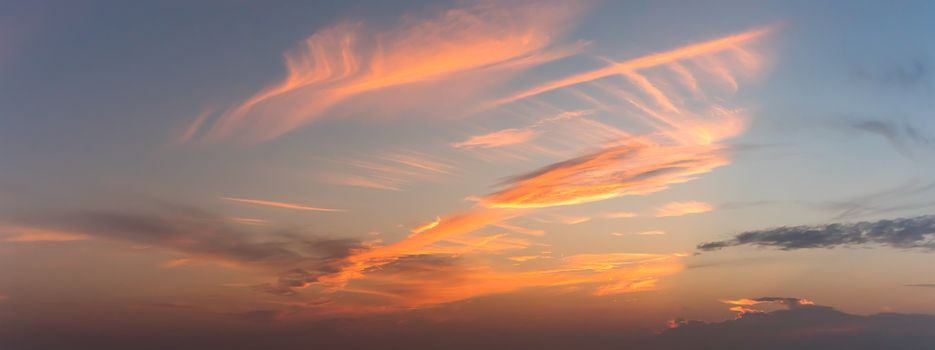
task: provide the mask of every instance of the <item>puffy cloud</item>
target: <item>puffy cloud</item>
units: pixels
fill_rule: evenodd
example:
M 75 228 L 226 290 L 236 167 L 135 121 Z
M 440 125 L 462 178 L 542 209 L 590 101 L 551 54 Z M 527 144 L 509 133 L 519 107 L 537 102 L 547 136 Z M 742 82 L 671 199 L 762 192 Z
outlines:
M 703 243 L 698 245 L 699 250 L 710 251 L 733 246 L 748 245 L 774 247 L 785 250 L 816 248 L 832 248 L 840 246 L 871 245 L 881 245 L 899 248 L 914 248 L 926 250 L 935 249 L 935 215 L 908 218 L 852 223 L 838 223 L 823 225 L 782 227 L 764 230 L 743 232 L 727 240 Z

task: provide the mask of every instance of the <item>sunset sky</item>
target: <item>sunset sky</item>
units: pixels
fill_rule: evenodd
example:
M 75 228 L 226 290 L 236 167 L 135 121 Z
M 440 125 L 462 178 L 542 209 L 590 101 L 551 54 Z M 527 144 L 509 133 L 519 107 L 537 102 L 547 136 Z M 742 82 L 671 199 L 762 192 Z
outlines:
M 456 1 L 0 1 L 0 349 L 688 349 L 935 348 L 935 225 L 935 3 L 924 1 Z

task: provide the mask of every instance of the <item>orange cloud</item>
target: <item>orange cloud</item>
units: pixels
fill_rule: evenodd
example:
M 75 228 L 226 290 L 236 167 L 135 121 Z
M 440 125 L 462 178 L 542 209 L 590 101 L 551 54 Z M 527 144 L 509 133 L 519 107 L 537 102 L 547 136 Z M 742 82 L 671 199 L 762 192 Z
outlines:
M 344 209 L 337 209 L 313 207 L 292 203 L 274 201 L 228 197 L 220 197 L 224 200 L 243 203 L 281 208 L 297 210 L 308 211 L 333 212 L 344 212 Z
M 261 219 L 252 218 L 236 217 L 231 217 L 230 220 L 237 223 L 249 225 L 263 225 L 269 223 L 269 221 Z
M 357 187 L 375 189 L 393 191 L 402 191 L 397 182 L 389 179 L 371 178 L 367 178 L 355 175 L 344 175 L 342 176 L 326 176 L 322 177 L 322 180 L 335 184 L 353 187 Z
M 520 100 L 554 90 L 619 74 L 631 73 L 637 70 L 675 62 L 686 59 L 721 51 L 732 49 L 738 45 L 761 37 L 773 31 L 773 27 L 767 27 L 724 37 L 709 41 L 694 44 L 665 52 L 653 54 L 622 62 L 614 63 L 599 69 L 574 75 L 525 90 L 508 97 L 498 100 L 493 104 L 496 106 Z
M 495 224 L 517 215 L 520 212 L 513 210 L 501 210 L 482 208 L 476 208 L 465 212 L 442 218 L 430 228 L 396 243 L 366 251 L 351 257 L 351 261 L 369 268 L 376 261 L 391 260 L 403 256 L 411 255 L 411 252 L 416 251 L 430 244 L 455 236 L 470 233 L 489 225 Z
M 665 255 L 616 253 L 577 255 L 558 260 L 552 259 L 552 266 L 540 269 L 522 270 L 508 270 L 496 269 L 483 260 L 460 261 L 442 257 L 420 256 L 407 257 L 368 272 L 367 278 L 355 281 L 343 292 L 378 298 L 376 302 L 406 308 L 429 306 L 488 295 L 513 292 L 528 288 L 547 287 L 580 286 L 589 288 L 593 295 L 607 295 L 656 289 L 658 279 L 681 271 L 683 267 L 677 257 Z M 517 260 L 529 261 L 524 257 Z
M 584 215 L 569 216 L 561 215 L 551 215 L 542 220 L 543 222 L 552 223 L 559 223 L 568 225 L 572 225 L 586 222 L 591 221 L 592 217 Z
M 531 262 L 536 255 L 503 253 L 528 248 L 530 243 L 504 234 L 484 235 L 475 233 L 489 226 L 520 232 L 504 222 L 540 208 L 585 203 L 631 195 L 642 195 L 663 190 L 672 185 L 686 182 L 729 163 L 727 147 L 717 143 L 744 130 L 746 119 L 741 110 L 723 107 L 721 96 L 707 97 L 708 78 L 719 78 L 710 72 L 697 72 L 699 61 L 717 62 L 731 77 L 736 79 L 730 68 L 717 54 L 727 51 L 734 52 L 739 45 L 751 42 L 772 30 L 768 28 L 738 34 L 622 62 L 611 62 L 607 67 L 547 83 L 497 101 L 498 105 L 586 82 L 589 90 L 598 90 L 601 94 L 591 94 L 584 89 L 574 89 L 573 95 L 598 110 L 636 117 L 648 127 L 649 132 L 636 135 L 581 115 L 569 116 L 558 107 L 551 111 L 563 117 L 546 118 L 525 128 L 478 136 L 458 144 L 463 148 L 499 150 L 494 145 L 515 144 L 543 154 L 558 156 L 554 149 L 569 148 L 562 137 L 541 137 L 523 139 L 522 130 L 535 130 L 535 135 L 546 135 L 545 126 L 568 120 L 586 130 L 567 142 L 600 139 L 600 148 L 585 155 L 565 160 L 506 181 L 500 191 L 478 198 L 478 205 L 468 210 L 446 216 L 416 229 L 417 233 L 397 242 L 383 246 L 370 247 L 347 258 L 339 272 L 322 276 L 316 280 L 327 292 L 343 292 L 385 299 L 392 305 L 415 307 L 534 287 L 569 286 L 588 286 L 595 295 L 654 289 L 659 278 L 680 271 L 679 255 L 629 254 L 581 254 L 562 259 Z M 709 204 L 698 202 L 675 202 L 660 208 L 656 213 L 665 216 L 702 212 L 714 209 Z M 681 96 L 662 79 L 667 77 L 688 86 L 693 96 Z M 400 162 L 411 170 L 438 172 L 439 168 L 431 166 L 413 167 L 407 162 Z M 618 74 L 630 85 L 596 80 Z M 452 257 L 468 260 L 470 264 L 453 264 Z M 607 217 L 632 217 L 633 213 L 618 213 Z M 745 59 L 757 61 L 752 54 L 744 49 Z M 640 70 L 663 66 L 652 74 Z M 531 263 L 503 266 L 504 261 Z M 680 61 L 691 59 L 695 64 L 687 66 Z M 653 235 L 662 231 L 646 231 L 638 234 Z M 555 140 L 552 149 L 541 144 Z M 546 111 L 552 107 L 545 103 L 541 104 Z
M 464 141 L 452 144 L 452 147 L 459 148 L 471 148 L 475 147 L 482 148 L 491 148 L 524 143 L 536 136 L 535 131 L 527 129 L 506 129 L 482 135 L 474 136 Z
M 175 259 L 167 261 L 161 264 L 160 266 L 166 268 L 174 268 L 191 265 L 193 262 L 191 259 L 187 258 L 177 258 L 179 259 Z
M 545 231 L 541 230 L 531 229 L 524 227 L 509 224 L 502 222 L 491 224 L 494 226 L 508 230 L 514 232 L 534 236 L 540 236 L 545 234 Z
M 738 313 L 737 317 L 739 318 L 750 313 L 762 313 L 765 311 L 761 310 L 748 307 L 763 304 L 772 304 L 781 305 L 791 309 L 798 308 L 798 307 L 815 305 L 815 303 L 809 299 L 784 297 L 761 297 L 753 299 L 746 298 L 731 300 L 721 300 L 722 303 L 734 305 L 728 309 Z
M 622 212 L 614 212 L 604 213 L 601 217 L 608 218 L 633 218 L 639 216 L 637 213 L 621 211 Z
M 2 230 L 12 234 L 10 234 L 0 239 L 0 242 L 57 242 L 68 241 L 87 240 L 92 238 L 86 235 L 77 233 L 62 231 L 28 227 L 23 227 L 15 226 L 13 227 L 7 227 Z
M 441 219 L 440 217 L 436 217 L 433 221 L 429 222 L 412 229 L 412 234 L 418 234 L 427 230 L 431 229 L 435 227 L 440 223 Z
M 345 23 L 321 31 L 308 38 L 297 48 L 285 54 L 287 77 L 280 83 L 267 87 L 240 104 L 220 114 L 206 134 L 210 141 L 239 137 L 254 141 L 270 140 L 323 117 L 325 112 L 344 100 L 385 89 L 418 83 L 445 81 L 465 72 L 477 73 L 510 72 L 520 70 L 578 52 L 578 47 L 553 47 L 553 40 L 562 34 L 570 21 L 580 9 L 560 2 L 546 3 L 516 2 L 504 7 L 497 3 L 485 2 L 476 6 L 449 10 L 432 19 L 403 21 L 396 29 L 382 31 L 377 35 L 368 34 L 361 23 Z
M 636 235 L 653 236 L 661 235 L 665 235 L 666 233 L 665 231 L 657 230 L 651 230 L 649 231 L 642 231 L 634 233 L 632 234 Z M 624 236 L 628 235 L 627 233 L 615 232 L 611 235 L 618 236 Z
M 696 201 L 687 201 L 683 202 L 674 202 L 668 203 L 663 206 L 656 209 L 655 216 L 660 217 L 681 216 L 685 215 L 709 212 L 715 209 L 715 207 L 708 203 Z
M 536 208 L 583 203 L 613 198 L 625 195 L 634 195 L 650 193 L 662 190 L 673 184 L 688 181 L 696 175 L 708 172 L 717 167 L 728 163 L 721 147 L 714 145 L 686 146 L 671 146 L 634 140 L 581 157 L 552 165 L 535 172 L 513 179 L 510 186 L 501 191 L 485 197 L 481 203 L 491 208 Z

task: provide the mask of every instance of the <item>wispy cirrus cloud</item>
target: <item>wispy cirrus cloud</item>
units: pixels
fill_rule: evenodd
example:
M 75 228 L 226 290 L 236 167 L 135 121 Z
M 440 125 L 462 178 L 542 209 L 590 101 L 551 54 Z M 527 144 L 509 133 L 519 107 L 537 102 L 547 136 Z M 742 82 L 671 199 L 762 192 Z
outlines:
M 343 101 L 387 89 L 419 83 L 436 84 L 466 73 L 486 75 L 488 79 L 476 80 L 482 86 L 502 81 L 499 77 L 578 52 L 579 45 L 556 47 L 554 40 L 560 37 L 581 10 L 581 6 L 557 2 L 536 3 L 518 1 L 507 4 L 485 2 L 466 7 L 447 10 L 432 18 L 402 20 L 394 29 L 380 31 L 377 35 L 360 23 L 343 23 L 320 31 L 308 38 L 298 48 L 285 53 L 286 77 L 282 82 L 267 87 L 241 103 L 221 113 L 203 133 L 205 138 L 215 141 L 236 138 L 257 142 L 273 139 L 323 117 L 324 113 Z M 433 89 L 434 98 L 420 97 L 420 103 L 433 100 L 444 100 L 442 92 L 449 89 Z M 394 103 L 400 103 L 401 97 L 397 95 Z M 460 78 L 462 84 L 469 80 Z M 477 90 L 467 95 L 477 95 Z M 193 125 L 202 123 L 197 119 Z
M 698 244 L 697 249 L 704 251 L 711 251 L 729 247 L 746 245 L 778 248 L 784 250 L 791 250 L 817 248 L 833 248 L 841 246 L 878 245 L 906 249 L 920 249 L 928 251 L 935 249 L 935 215 L 867 222 L 847 223 L 837 223 L 821 225 L 783 227 L 754 231 L 743 232 L 730 239 Z
M 547 207 L 573 205 L 626 196 L 654 193 L 729 164 L 729 149 L 720 142 L 743 132 L 746 117 L 743 109 L 724 107 L 724 98 L 712 90 L 712 81 L 729 81 L 728 94 L 739 88 L 741 67 L 731 66 L 734 56 L 758 64 L 759 57 L 747 46 L 773 29 L 758 29 L 623 61 L 603 60 L 603 68 L 544 83 L 504 97 L 494 97 L 490 106 L 520 109 L 539 95 L 551 91 L 566 93 L 590 106 L 576 110 L 544 105 L 554 113 L 523 128 L 494 131 L 456 144 L 463 148 L 484 149 L 527 147 L 564 160 L 503 182 L 500 190 L 482 197 L 473 208 L 441 216 L 415 230 L 412 235 L 393 243 L 342 242 L 333 254 L 308 254 L 303 238 L 253 242 L 236 234 L 218 243 L 218 236 L 196 237 L 204 242 L 188 246 L 166 241 L 156 241 L 191 256 L 211 255 L 214 245 L 242 243 L 244 250 L 260 250 L 258 260 L 279 274 L 275 281 L 256 287 L 260 291 L 283 295 L 355 295 L 342 308 L 364 307 L 354 301 L 378 299 L 377 305 L 417 307 L 536 287 L 586 286 L 596 295 L 655 289 L 658 279 L 682 270 L 679 254 L 574 254 L 561 259 L 544 259 L 516 267 L 510 257 L 539 255 L 530 235 L 519 239 L 511 234 L 540 232 L 513 227 L 505 222 Z M 367 43 L 362 24 L 343 24 L 316 34 L 295 51 L 286 54 L 287 78 L 211 119 L 196 120 L 193 136 L 210 141 L 237 139 L 260 142 L 273 139 L 320 118 L 344 101 L 367 98 L 384 90 L 419 84 L 436 84 L 459 77 L 500 76 L 577 52 L 577 46 L 562 47 L 553 42 L 576 11 L 563 5 L 532 7 L 524 3 L 506 9 L 493 4 L 448 11 L 438 18 L 408 23 Z M 395 152 L 340 162 L 355 170 L 334 177 L 333 182 L 362 187 L 398 190 L 413 180 L 454 175 L 451 165 L 432 156 L 413 152 Z M 591 150 L 574 158 L 558 150 L 567 145 L 539 143 L 563 139 L 535 135 L 570 130 Z M 337 210 L 285 202 L 227 197 L 230 201 L 300 210 Z M 627 131 L 588 115 L 598 110 L 640 126 L 638 133 Z M 222 249 L 214 255 L 246 262 L 250 258 Z M 689 96 L 669 87 L 669 79 L 689 86 Z M 511 231 L 492 234 L 480 232 L 489 226 Z M 406 95 L 427 103 L 427 97 Z M 391 109 L 397 101 L 382 101 Z M 485 83 L 496 84 L 500 77 Z
M 631 74 L 636 71 L 661 65 L 676 63 L 682 60 L 698 57 L 725 50 L 736 50 L 741 45 L 766 35 L 773 31 L 775 27 L 767 27 L 694 44 L 668 51 L 645 56 L 621 62 L 613 62 L 602 68 L 578 74 L 530 88 L 497 101 L 493 105 L 500 105 L 524 99 L 554 90 L 611 76 L 622 74 Z
M 889 120 L 865 119 L 848 123 L 849 126 L 857 130 L 877 135 L 886 139 L 893 147 L 896 151 L 910 159 L 917 159 L 920 155 L 926 153 L 931 154 L 935 149 L 935 138 L 927 133 L 926 130 L 919 128 L 907 122 L 900 122 Z
M 315 207 L 300 204 L 285 202 L 267 200 L 239 198 L 233 197 L 221 197 L 221 199 L 234 202 L 256 205 L 296 210 L 305 211 L 334 212 L 345 212 L 345 209 L 339 209 Z
M 537 208 L 561 205 L 570 205 L 608 199 L 626 195 L 636 195 L 660 191 L 672 184 L 685 182 L 696 176 L 728 163 L 722 148 L 714 145 L 682 146 L 669 146 L 652 143 L 646 140 L 632 140 L 588 155 L 558 163 L 509 180 L 507 188 L 484 198 L 483 205 L 495 208 Z
M 321 181 L 347 186 L 394 191 L 403 191 L 407 185 L 422 181 L 436 181 L 441 178 L 453 176 L 457 171 L 456 166 L 447 160 L 420 152 L 407 150 L 403 151 L 386 152 L 372 156 L 348 159 L 331 160 L 335 163 L 345 166 L 344 170 L 319 175 Z
M 536 132 L 529 129 L 518 129 L 513 128 L 496 131 L 486 134 L 473 136 L 467 140 L 451 144 L 453 148 L 492 148 L 504 146 L 524 143 L 530 140 L 536 136 Z
M 420 254 L 439 242 L 453 239 L 533 212 L 539 208 L 579 204 L 624 196 L 658 192 L 672 185 L 689 181 L 718 167 L 728 164 L 728 148 L 717 143 L 742 131 L 744 117 L 741 111 L 729 109 L 707 99 L 702 109 L 685 105 L 660 90 L 649 77 L 636 78 L 637 70 L 673 63 L 685 59 L 715 59 L 714 55 L 723 51 L 737 51 L 737 46 L 766 34 L 770 30 L 760 30 L 727 37 L 633 60 L 625 69 L 616 68 L 599 74 L 590 73 L 548 84 L 548 88 L 537 88 L 506 102 L 514 102 L 545 92 L 618 74 L 629 73 L 631 82 L 636 81 L 636 85 L 629 87 L 601 83 L 595 85 L 622 105 L 636 111 L 652 132 L 637 136 L 622 131 L 607 145 L 592 153 L 556 163 L 508 180 L 500 191 L 478 198 L 478 205 L 466 211 L 443 216 L 428 228 L 397 242 L 367 250 L 351 256 L 341 272 L 321 277 L 319 281 L 338 291 L 360 281 L 365 284 L 368 275 L 398 261 Z M 639 94 L 645 94 L 650 102 L 643 101 Z M 690 207 L 680 213 L 692 211 Z

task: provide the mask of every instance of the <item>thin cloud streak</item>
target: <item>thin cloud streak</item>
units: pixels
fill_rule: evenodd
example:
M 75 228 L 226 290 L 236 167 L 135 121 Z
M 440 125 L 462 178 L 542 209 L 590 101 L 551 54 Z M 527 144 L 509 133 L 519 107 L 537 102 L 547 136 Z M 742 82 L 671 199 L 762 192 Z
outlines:
M 305 211 L 334 212 L 345 212 L 348 210 L 342 209 L 338 209 L 314 207 L 307 206 L 293 203 L 283 202 L 264 200 L 229 197 L 220 197 L 220 199 L 236 202 L 265 206 Z
M 656 209 L 655 216 L 658 217 L 669 217 L 703 213 L 712 211 L 716 208 L 708 203 L 697 201 L 685 201 L 683 202 L 670 202 Z
M 527 142 L 536 136 L 536 132 L 528 129 L 514 129 L 501 130 L 482 135 L 473 136 L 467 140 L 452 144 L 453 148 L 492 148 L 524 143 Z
M 0 242 L 20 243 L 29 242 L 61 242 L 87 240 L 92 238 L 84 234 L 59 230 L 47 229 L 19 226 L 8 226 L 10 227 L 0 228 L 0 232 L 8 234 L 0 238 Z
M 534 96 L 550 91 L 615 75 L 631 73 L 637 70 L 675 62 L 685 59 L 707 54 L 716 51 L 731 49 L 739 45 L 756 39 L 774 31 L 775 27 L 767 27 L 686 46 L 665 52 L 653 54 L 630 60 L 609 65 L 603 68 L 579 74 L 531 88 L 495 102 L 494 107 Z
M 668 146 L 637 140 L 616 146 L 588 155 L 554 164 L 531 173 L 511 179 L 507 188 L 484 198 L 482 204 L 492 208 L 537 208 L 585 203 L 629 195 L 646 194 L 663 190 L 672 184 L 685 182 L 697 175 L 709 172 L 715 168 L 728 163 L 722 147 L 714 145 L 686 146 Z
M 421 181 L 436 181 L 456 174 L 457 168 L 446 160 L 419 152 L 411 151 L 398 151 L 396 152 L 388 152 L 373 156 L 354 159 L 333 160 L 333 162 L 346 166 L 347 170 L 319 176 L 322 181 L 346 186 L 395 191 L 403 191 L 405 186 Z

